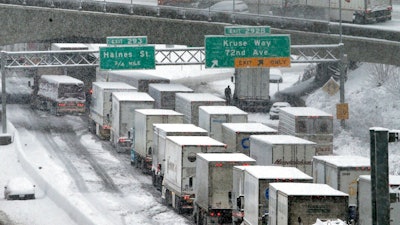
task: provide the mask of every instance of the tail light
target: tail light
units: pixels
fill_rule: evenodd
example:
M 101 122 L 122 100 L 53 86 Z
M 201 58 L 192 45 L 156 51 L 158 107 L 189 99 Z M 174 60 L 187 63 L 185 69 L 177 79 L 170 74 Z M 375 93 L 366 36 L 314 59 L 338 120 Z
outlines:
M 389 6 L 388 5 L 387 10 L 392 11 L 393 10 L 392 6 Z
M 77 103 L 77 106 L 80 107 L 84 107 L 86 105 L 83 103 Z
M 64 103 L 58 103 L 58 106 L 61 107 L 65 107 L 67 105 Z

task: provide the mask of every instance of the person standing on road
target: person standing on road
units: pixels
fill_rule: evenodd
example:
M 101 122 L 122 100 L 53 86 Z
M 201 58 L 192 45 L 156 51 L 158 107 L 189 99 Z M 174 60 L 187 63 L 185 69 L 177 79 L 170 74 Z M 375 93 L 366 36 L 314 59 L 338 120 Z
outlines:
M 231 103 L 231 90 L 229 84 L 226 89 L 225 87 L 225 96 L 227 103 L 227 105 L 230 105 Z

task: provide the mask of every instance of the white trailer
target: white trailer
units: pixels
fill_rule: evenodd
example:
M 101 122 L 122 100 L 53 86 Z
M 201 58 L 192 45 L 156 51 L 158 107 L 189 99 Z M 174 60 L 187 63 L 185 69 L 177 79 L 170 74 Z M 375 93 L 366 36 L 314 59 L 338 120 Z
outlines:
M 227 153 L 225 144 L 207 136 L 168 136 L 166 140 L 165 159 L 166 170 L 165 170 L 162 189 L 162 199 L 165 204 L 170 205 L 180 213 L 192 213 L 193 209 L 193 202 L 195 197 L 196 169 L 197 153 Z
M 196 225 L 221 224 L 232 224 L 232 210 L 233 204 L 231 200 L 231 196 L 233 185 L 233 166 L 247 166 L 255 164 L 255 160 L 242 153 L 197 153 L 195 189 L 195 213 L 194 213 Z
M 90 108 L 89 121 L 89 130 L 96 134 L 99 138 L 107 140 L 110 139 L 110 130 L 112 118 L 112 92 L 137 92 L 136 88 L 127 84 L 119 82 L 92 82 L 92 91 Z
M 134 123 L 134 145 L 131 154 L 131 161 L 136 167 L 141 168 L 142 172 L 149 174 L 151 173 L 152 163 L 152 158 L 153 136 L 154 133 L 153 128 L 153 124 L 160 123 L 183 123 L 183 114 L 177 112 L 173 110 L 165 109 L 136 109 L 134 113 L 135 114 Z M 142 93 L 147 95 L 147 93 Z
M 192 124 L 170 123 L 162 123 L 158 124 L 153 124 L 154 133 L 153 134 L 152 160 L 152 172 L 153 178 L 152 180 L 154 185 L 160 190 L 162 185 L 162 180 L 164 176 L 166 166 L 165 163 L 165 156 L 166 140 L 167 136 L 208 136 L 208 131 Z
M 269 184 L 275 182 L 290 182 L 313 183 L 313 178 L 298 169 L 293 167 L 271 166 L 250 166 L 244 170 L 244 223 L 245 225 L 259 225 L 264 224 L 268 221 L 269 203 L 269 191 L 270 189 Z
M 261 123 L 248 122 L 250 123 L 222 123 L 222 142 L 226 144 L 229 151 L 240 153 L 243 153 L 249 156 L 250 154 L 250 144 L 249 139 L 251 135 L 256 135 L 267 134 L 271 135 L 278 134 L 278 131 Z
M 333 151 L 333 116 L 330 114 L 318 109 L 310 107 L 285 107 L 280 109 L 280 119 L 279 123 L 278 128 L 279 133 L 284 134 L 291 135 L 311 141 L 316 143 L 318 145 L 316 147 L 317 155 L 332 155 Z
M 269 214 L 268 225 L 275 225 L 314 224 L 317 219 L 325 220 L 326 219 L 339 219 L 343 221 L 347 221 L 348 209 L 348 194 L 337 190 L 325 184 L 307 183 L 270 183 L 269 196 Z
M 257 162 L 257 165 L 276 165 L 288 167 L 294 167 L 299 169 L 305 173 L 311 176 L 312 174 L 312 159 L 316 154 L 315 143 L 304 139 L 298 138 L 294 136 L 288 135 L 251 135 L 250 138 L 250 157 L 254 158 Z
M 207 93 L 176 93 L 175 110 L 184 114 L 185 118 L 185 123 L 191 123 L 197 126 L 199 125 L 199 107 L 201 106 L 218 105 L 222 106 L 226 104 L 225 100 L 221 98 L 211 94 Z
M 132 133 L 134 125 L 135 117 L 135 113 L 134 113 L 136 109 L 145 109 L 154 107 L 154 99 L 150 97 L 147 93 L 137 92 L 112 92 L 112 116 L 110 140 L 112 144 L 116 149 L 117 152 L 122 153 L 130 153 L 131 148 L 132 144 Z
M 332 187 L 345 193 L 349 194 L 349 205 L 356 205 L 357 201 L 357 180 L 360 175 L 369 175 L 371 170 L 370 165 L 370 159 L 366 157 L 346 155 L 331 155 L 329 156 L 314 156 L 312 162 L 312 174 L 314 178 L 314 183 L 322 183 L 327 184 Z
M 358 181 L 358 191 L 357 200 L 358 204 L 357 211 L 357 224 L 364 225 L 372 225 L 372 216 L 371 184 L 371 175 L 360 175 Z M 389 175 L 390 200 L 390 225 L 395 225 L 400 224 L 400 175 Z
M 222 136 L 222 123 L 248 123 L 248 113 L 240 109 L 235 106 L 199 106 L 199 126 L 205 129 L 209 132 L 209 136 L 219 141 L 223 141 Z
M 175 109 L 175 94 L 178 93 L 191 93 L 195 92 L 191 89 L 181 84 L 171 83 L 153 83 L 149 84 L 149 89 L 148 93 L 155 99 L 155 108 L 176 110 Z
M 389 20 L 391 20 L 392 6 L 392 0 L 341 0 L 341 2 L 329 0 L 267 0 L 268 4 L 272 6 L 271 9 L 273 15 L 282 16 L 286 16 L 327 20 L 339 21 L 340 19 L 344 22 L 356 23 L 358 24 L 382 22 Z

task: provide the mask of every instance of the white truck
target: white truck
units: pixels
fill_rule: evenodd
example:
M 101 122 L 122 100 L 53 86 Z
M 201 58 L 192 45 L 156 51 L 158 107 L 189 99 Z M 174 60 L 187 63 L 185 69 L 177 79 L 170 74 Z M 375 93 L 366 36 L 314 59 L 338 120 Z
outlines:
M 144 73 L 139 71 L 131 70 L 124 70 L 104 71 L 98 70 L 96 76 L 96 80 L 98 81 L 121 82 L 126 83 L 132 86 L 136 87 L 138 92 L 144 92 L 148 93 L 150 83 L 170 83 L 170 80 L 166 78 L 161 77 L 154 75 Z
M 133 130 L 135 118 L 135 113 L 134 113 L 136 109 L 145 109 L 154 107 L 154 99 L 150 97 L 147 93 L 139 92 L 112 92 L 112 117 L 110 135 L 110 140 L 112 144 L 115 148 L 117 152 L 122 153 L 130 153 L 131 148 L 132 144 Z
M 196 168 L 195 193 L 195 212 L 194 214 L 196 225 L 221 224 L 232 224 L 232 210 L 233 204 L 231 200 L 233 183 L 233 166 L 244 166 L 255 165 L 255 160 L 242 153 L 197 153 Z
M 137 88 L 136 88 L 125 83 L 117 82 L 92 82 L 92 89 L 90 109 L 89 118 L 89 131 L 93 132 L 100 138 L 104 140 L 110 140 L 110 132 L 112 117 L 112 92 L 137 92 Z
M 167 136 L 208 136 L 208 131 L 192 124 L 170 123 L 162 123 L 158 124 L 153 124 L 154 131 L 153 136 L 152 161 L 152 181 L 154 186 L 159 190 L 161 190 L 162 182 L 164 175 L 166 166 L 165 163 L 165 156 L 166 140 Z
M 232 206 L 232 224 L 234 225 L 238 225 L 242 224 L 244 216 L 244 175 L 245 169 L 249 166 L 234 166 L 233 169 L 232 182 L 233 180 L 232 192 L 231 196 Z
M 248 113 L 240 109 L 235 106 L 199 106 L 199 126 L 205 129 L 209 132 L 209 136 L 217 140 L 222 141 L 222 123 L 247 123 L 248 119 Z
M 179 213 L 187 213 L 191 214 L 193 211 L 193 202 L 195 197 L 196 169 L 197 153 L 227 153 L 225 144 L 207 136 L 168 136 L 166 140 L 165 159 L 165 165 L 166 165 L 162 187 L 162 191 L 161 196 L 164 203 L 171 206 Z
M 258 165 L 276 165 L 288 167 L 293 167 L 297 168 L 307 174 L 311 176 L 312 174 L 312 160 L 316 153 L 315 143 L 304 139 L 289 135 L 251 135 L 250 138 L 250 156 L 256 160 Z
M 80 115 L 86 113 L 86 96 L 84 88 L 84 82 L 78 79 L 65 75 L 42 75 L 37 82 L 32 88 L 33 89 L 31 103 L 31 107 L 36 109 L 48 111 L 52 114 L 57 115 L 71 114 L 75 114 Z
M 313 178 L 298 169 L 293 167 L 271 166 L 249 166 L 244 171 L 244 224 L 249 225 L 254 225 L 267 224 L 269 208 L 269 191 L 270 189 L 269 184 L 275 182 L 290 182 L 313 183 Z
M 201 106 L 218 105 L 222 106 L 226 105 L 226 101 L 223 99 L 214 95 L 207 93 L 176 93 L 175 100 L 176 98 L 175 106 L 175 110 L 185 115 L 185 123 L 191 123 L 197 126 L 199 125 L 199 107 Z
M 222 142 L 228 145 L 227 146 L 228 150 L 239 153 L 243 153 L 249 156 L 250 154 L 250 135 L 257 135 L 266 134 L 273 135 L 278 134 L 277 130 L 265 125 L 261 123 L 253 122 L 249 122 L 247 123 L 222 123 Z
M 343 22 L 355 23 L 359 24 L 381 22 L 391 20 L 392 16 L 392 0 L 342 0 L 341 2 L 329 0 L 267 0 L 265 5 L 271 5 L 271 10 L 273 15 L 281 16 L 298 17 L 314 19 L 338 21 L 340 20 L 340 10 L 341 12 L 341 18 Z
M 278 182 L 269 184 L 269 208 L 268 225 L 275 225 L 314 224 L 317 219 L 323 220 L 328 219 L 339 219 L 343 221 L 347 221 L 348 211 L 348 194 L 337 190 L 325 184 L 307 183 L 286 183 Z
M 360 175 L 358 181 L 358 189 L 357 200 L 358 204 L 357 211 L 357 219 L 356 223 L 362 225 L 372 225 L 372 216 L 371 184 L 371 175 Z M 389 175 L 390 212 L 390 225 L 400 224 L 400 175 Z
M 177 112 L 173 110 L 165 109 L 154 109 L 150 108 L 144 109 L 136 109 L 134 113 L 135 114 L 134 121 L 134 143 L 133 148 L 131 152 L 131 163 L 142 170 L 143 173 L 150 174 L 152 166 L 152 159 L 153 137 L 154 132 L 153 129 L 153 124 L 160 123 L 183 123 L 183 114 Z M 142 93 L 147 95 L 147 93 Z
M 349 194 L 349 206 L 353 206 L 357 204 L 357 180 L 360 175 L 369 175 L 371 170 L 370 165 L 370 159 L 366 157 L 346 155 L 332 155 L 328 156 L 314 156 L 312 162 L 312 174 L 314 178 L 314 183 L 322 183 L 327 184 L 332 187 L 345 193 Z
M 176 110 L 175 109 L 175 94 L 178 93 L 191 93 L 195 92 L 191 89 L 181 84 L 173 83 L 151 83 L 150 85 L 149 83 L 149 88 L 148 92 L 155 100 L 155 108 Z
M 279 123 L 278 128 L 279 133 L 284 134 L 291 135 L 311 141 L 317 143 L 316 149 L 317 155 L 332 155 L 333 151 L 333 115 L 325 112 L 319 109 L 311 107 L 285 107 L 280 109 L 280 119 Z

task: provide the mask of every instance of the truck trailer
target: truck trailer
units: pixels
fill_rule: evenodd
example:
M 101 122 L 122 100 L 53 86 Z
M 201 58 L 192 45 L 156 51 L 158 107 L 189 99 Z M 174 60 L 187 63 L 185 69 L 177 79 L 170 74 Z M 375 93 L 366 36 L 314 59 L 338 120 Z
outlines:
M 374 224 L 372 220 L 372 209 L 371 186 L 371 175 L 361 175 L 358 180 L 357 201 L 357 213 L 356 224 L 363 225 L 370 225 Z M 400 224 L 400 175 L 389 175 L 389 183 L 390 205 L 390 225 Z
M 248 119 L 248 113 L 240 109 L 235 106 L 199 106 L 199 126 L 205 129 L 209 132 L 209 136 L 217 140 L 222 141 L 222 123 L 247 123 Z
M 125 83 L 117 82 L 93 82 L 92 85 L 91 102 L 90 106 L 89 121 L 88 123 L 89 127 L 89 131 L 93 132 L 100 138 L 104 140 L 110 140 L 110 132 L 112 117 L 112 92 L 137 92 L 137 88 L 136 88 Z
M 135 109 L 145 109 L 154 107 L 154 100 L 147 93 L 137 92 L 112 92 L 112 116 L 110 140 L 113 146 L 117 152 L 122 153 L 130 153 L 132 145 L 132 140 L 133 130 L 135 118 Z
M 233 183 L 233 166 L 244 166 L 255 165 L 255 160 L 242 153 L 197 153 L 196 168 L 195 193 L 195 212 L 194 214 L 196 225 L 221 224 L 232 224 L 232 210 L 233 204 L 231 200 Z
M 222 123 L 222 142 L 226 144 L 229 151 L 240 153 L 243 153 L 249 156 L 250 154 L 250 135 L 259 135 L 264 134 L 273 135 L 278 134 L 278 131 L 272 128 L 261 123 L 250 122 L 248 123 Z
M 173 110 L 165 109 L 153 109 L 149 108 L 145 109 L 136 109 L 134 113 L 135 114 L 134 123 L 134 147 L 131 152 L 131 161 L 136 167 L 141 168 L 142 172 L 147 174 L 151 174 L 152 162 L 152 158 L 153 136 L 154 133 L 153 128 L 153 124 L 160 123 L 183 123 L 183 114 L 177 112 Z M 147 93 L 142 93 L 147 95 Z
M 271 166 L 250 166 L 244 169 L 244 225 L 267 225 L 269 208 L 269 192 L 270 188 L 268 184 L 276 182 L 290 182 L 309 183 L 313 183 L 313 178 L 298 169 L 293 167 Z
M 360 175 L 369 175 L 371 170 L 370 165 L 370 159 L 366 157 L 346 155 L 332 155 L 328 156 L 314 156 L 312 162 L 312 172 L 314 179 L 314 183 L 322 183 L 327 184 L 332 187 L 345 193 L 349 194 L 349 206 L 355 206 L 357 202 L 357 180 Z
M 166 165 L 162 187 L 162 200 L 166 205 L 170 205 L 179 213 L 186 213 L 191 214 L 193 211 L 193 202 L 195 197 L 196 171 L 197 153 L 227 153 L 225 144 L 207 136 L 168 136 L 166 140 L 165 157 L 165 165 Z
M 171 83 L 153 83 L 149 84 L 149 89 L 148 93 L 155 99 L 155 108 L 176 110 L 175 109 L 175 94 L 178 93 L 191 93 L 195 92 L 191 89 L 181 84 Z
M 316 154 L 315 143 L 304 139 L 298 138 L 294 136 L 288 135 L 251 135 L 250 138 L 250 157 L 256 159 L 258 165 L 276 165 L 288 167 L 293 167 L 297 168 L 307 174 L 311 176 L 312 174 L 312 159 Z
M 316 149 L 317 155 L 332 155 L 333 151 L 333 116 L 319 109 L 311 107 L 285 107 L 280 109 L 279 115 L 280 117 L 278 128 L 279 133 L 284 134 L 291 135 L 311 141 L 316 143 Z
M 175 110 L 185 115 L 185 123 L 191 123 L 197 126 L 199 125 L 199 107 L 202 106 L 218 105 L 223 106 L 227 104 L 224 99 L 208 93 L 176 93 Z
M 78 79 L 65 75 L 42 75 L 39 79 L 37 83 L 31 88 L 33 88 L 31 104 L 31 108 L 48 111 L 52 114 L 57 115 L 72 114 L 81 115 L 86 112 L 86 96 L 84 88 L 84 82 Z
M 347 221 L 348 213 L 348 194 L 337 190 L 325 184 L 307 183 L 286 183 L 278 182 L 269 184 L 269 208 L 268 225 L 283 225 L 306 224 L 314 224 L 318 219 L 323 220 L 335 220 L 339 219 L 343 221 Z
M 158 124 L 153 124 L 154 133 L 153 134 L 152 162 L 152 181 L 154 186 L 159 190 L 161 190 L 162 182 L 164 175 L 166 166 L 165 163 L 165 156 L 166 140 L 167 136 L 208 136 L 208 131 L 192 124 L 170 123 L 162 123 Z

